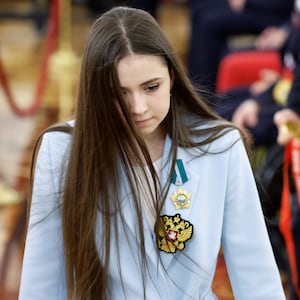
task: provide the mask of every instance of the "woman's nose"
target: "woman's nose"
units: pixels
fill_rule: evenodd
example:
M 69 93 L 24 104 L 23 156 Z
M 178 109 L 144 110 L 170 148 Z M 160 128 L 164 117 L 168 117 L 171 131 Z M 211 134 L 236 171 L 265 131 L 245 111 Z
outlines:
M 136 95 L 131 95 L 129 101 L 129 108 L 131 113 L 136 114 L 142 114 L 146 112 L 147 110 L 147 102 L 145 98 L 145 96 L 138 94 L 134 94 Z

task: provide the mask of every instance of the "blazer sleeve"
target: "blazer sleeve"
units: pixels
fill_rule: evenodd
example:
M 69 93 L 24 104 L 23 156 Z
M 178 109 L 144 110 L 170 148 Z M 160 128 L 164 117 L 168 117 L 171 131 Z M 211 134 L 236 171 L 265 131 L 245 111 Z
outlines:
M 278 269 L 275 260 L 267 231 L 254 176 L 243 144 L 240 140 L 231 148 L 228 162 L 229 168 L 224 214 L 222 234 L 222 246 L 227 268 L 235 299 L 252 300 L 282 300 L 286 299 L 284 294 Z
M 58 202 L 60 192 L 59 188 L 61 180 L 61 166 L 63 149 L 66 139 L 65 140 L 66 133 L 45 133 L 38 155 L 36 165 L 32 201 L 24 254 L 19 295 L 19 300 L 40 300 L 44 299 L 51 300 L 59 300 L 66 299 L 66 286 L 61 219 L 61 211 Z

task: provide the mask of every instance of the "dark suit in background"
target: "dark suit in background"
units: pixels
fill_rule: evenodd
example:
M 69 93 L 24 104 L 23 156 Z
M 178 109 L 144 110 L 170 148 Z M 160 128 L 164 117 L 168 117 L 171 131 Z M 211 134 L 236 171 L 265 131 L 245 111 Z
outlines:
M 285 24 L 289 19 L 294 6 L 294 0 L 247 0 L 244 10 L 240 12 L 234 12 L 228 5 L 226 0 L 190 0 L 191 18 L 191 35 L 190 50 L 188 68 L 193 81 L 214 91 L 215 87 L 216 75 L 220 59 L 227 50 L 227 41 L 229 36 L 240 34 L 258 34 L 264 30 L 267 26 L 279 26 Z

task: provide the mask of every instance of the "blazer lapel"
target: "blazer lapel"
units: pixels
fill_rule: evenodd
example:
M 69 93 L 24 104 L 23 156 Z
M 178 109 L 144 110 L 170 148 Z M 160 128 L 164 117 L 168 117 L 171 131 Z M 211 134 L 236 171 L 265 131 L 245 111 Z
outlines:
M 140 239 L 138 226 L 138 222 L 135 209 L 129 187 L 127 184 L 122 188 L 122 196 L 123 194 L 122 203 L 122 213 L 125 218 L 125 223 L 126 229 L 128 234 L 133 234 L 136 241 L 136 243 L 140 243 Z M 155 233 L 154 228 L 150 228 L 150 227 L 145 216 L 143 219 L 145 247 L 146 253 L 147 255 L 153 263 L 157 264 L 157 249 L 156 244 Z
M 179 214 L 181 219 L 190 222 L 192 213 L 193 211 L 193 207 L 197 200 L 196 197 L 199 187 L 200 182 L 200 178 L 198 174 L 197 174 L 189 168 L 189 162 L 199 156 L 199 151 L 191 149 L 189 150 L 179 147 L 177 153 L 177 159 L 181 162 L 187 177 L 186 181 L 179 184 L 180 180 L 174 183 L 171 183 L 164 206 L 162 213 L 162 215 L 168 216 L 172 218 Z M 166 140 L 165 149 L 163 159 L 163 166 L 161 177 L 162 182 L 162 186 L 167 183 L 167 180 L 170 173 L 171 163 L 169 156 L 170 147 L 171 141 L 169 137 Z M 167 268 L 172 261 L 176 256 L 180 255 L 180 250 L 176 250 L 176 253 L 167 253 L 161 250 L 161 257 L 165 268 Z M 183 205 L 177 205 L 176 199 L 181 193 L 187 200 L 186 202 L 187 206 L 183 201 Z M 189 241 L 185 244 L 188 245 Z M 181 176 L 179 173 L 177 176 Z M 185 249 L 181 250 L 185 251 Z
M 178 187 L 176 184 L 171 183 L 163 209 L 162 214 L 172 217 L 178 214 L 180 214 L 181 219 L 188 221 L 191 219 L 191 215 L 193 210 L 193 206 L 195 202 L 200 180 L 199 176 L 188 167 L 188 163 L 197 156 L 199 156 L 199 152 L 188 151 L 185 149 L 178 147 L 177 159 L 181 160 L 182 164 L 187 176 L 188 180 Z M 122 193 L 123 197 L 122 202 L 122 208 L 126 223 L 129 229 L 135 236 L 138 244 L 139 242 L 138 223 L 131 197 L 129 187 L 126 183 L 122 189 Z M 144 229 L 145 247 L 147 255 L 154 265 L 159 261 L 157 255 L 157 244 L 154 229 L 149 227 L 145 219 Z M 162 160 L 161 183 L 163 187 L 166 184 L 170 173 L 171 163 L 169 156 L 171 145 L 171 140 L 167 135 Z M 172 198 L 177 193 L 179 188 L 185 193 L 190 194 L 190 201 L 189 206 L 180 208 L 176 207 Z M 165 269 L 171 262 L 171 260 L 181 252 L 178 249 L 175 253 L 167 253 L 160 250 L 160 256 L 162 260 Z

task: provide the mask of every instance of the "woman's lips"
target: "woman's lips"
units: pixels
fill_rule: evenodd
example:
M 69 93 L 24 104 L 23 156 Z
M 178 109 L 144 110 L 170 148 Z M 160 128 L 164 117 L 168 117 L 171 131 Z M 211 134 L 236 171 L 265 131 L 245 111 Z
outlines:
M 149 125 L 151 121 L 152 118 L 147 118 L 149 119 L 140 120 L 136 120 L 135 122 L 138 127 L 145 127 Z

